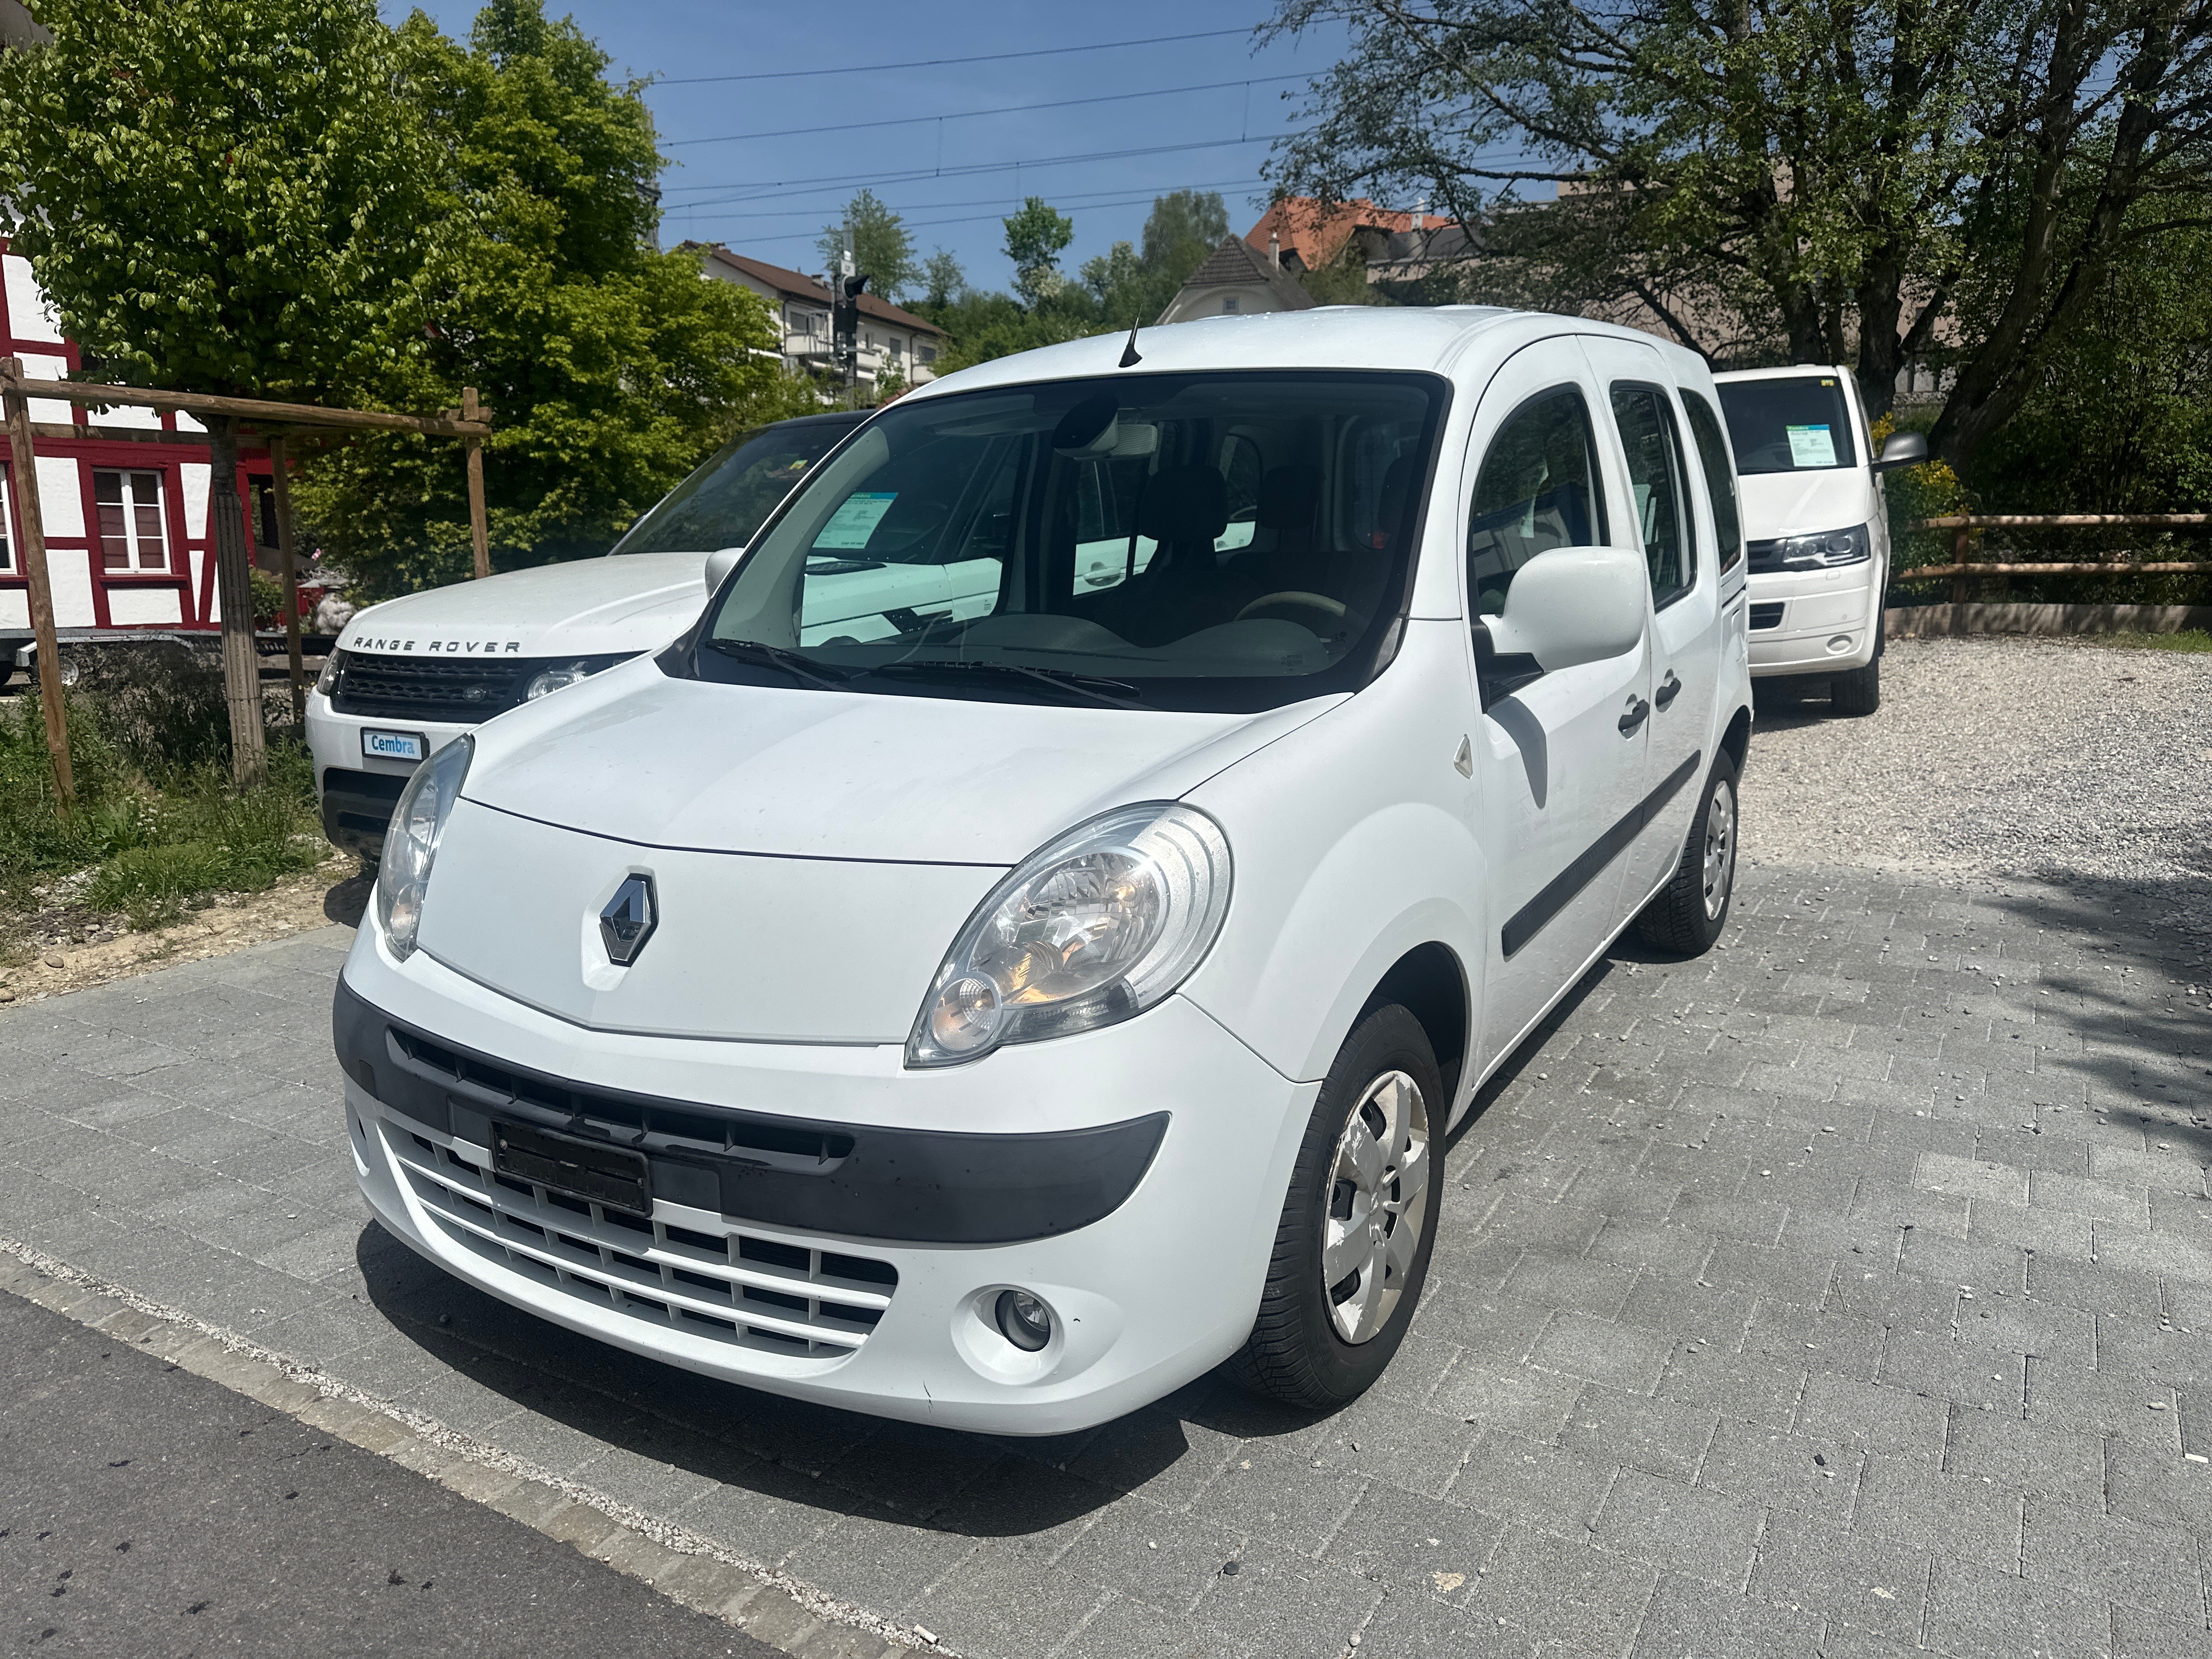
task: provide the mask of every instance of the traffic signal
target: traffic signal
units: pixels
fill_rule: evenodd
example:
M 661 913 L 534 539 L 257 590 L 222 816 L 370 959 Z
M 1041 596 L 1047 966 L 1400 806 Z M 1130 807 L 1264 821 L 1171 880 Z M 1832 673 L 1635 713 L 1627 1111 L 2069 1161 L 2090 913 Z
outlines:
M 850 362 L 856 356 L 860 294 L 870 278 L 866 273 L 838 276 L 833 292 L 832 314 L 834 349 L 839 360 Z

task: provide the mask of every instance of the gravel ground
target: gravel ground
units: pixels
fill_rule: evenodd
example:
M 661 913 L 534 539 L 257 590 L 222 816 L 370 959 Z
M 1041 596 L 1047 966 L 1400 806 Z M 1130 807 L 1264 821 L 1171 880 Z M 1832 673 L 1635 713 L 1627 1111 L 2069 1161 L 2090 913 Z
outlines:
M 1850 864 L 1917 876 L 2162 884 L 2203 899 L 2212 866 L 2212 656 L 1999 637 L 1891 641 L 1884 664 L 1882 708 L 1865 720 L 1831 718 L 1824 701 L 1796 702 L 1760 693 L 1746 781 L 1743 854 L 1753 860 L 1795 865 Z

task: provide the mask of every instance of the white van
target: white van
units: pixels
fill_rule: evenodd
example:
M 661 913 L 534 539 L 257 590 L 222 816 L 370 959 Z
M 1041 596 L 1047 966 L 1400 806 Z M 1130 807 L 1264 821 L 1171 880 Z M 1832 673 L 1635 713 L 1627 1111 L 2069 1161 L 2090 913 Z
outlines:
M 485 720 L 665 643 L 695 619 L 709 586 L 710 554 L 739 550 L 800 476 L 866 416 L 842 411 L 788 421 L 740 434 L 642 517 L 605 556 L 543 566 L 410 594 L 356 612 L 345 627 L 307 702 L 306 722 L 325 830 L 332 842 L 373 859 L 378 855 L 393 805 L 422 759 Z
M 1740 475 L 1750 576 L 1750 663 L 1753 678 L 1825 678 L 1836 713 L 1863 716 L 1877 709 L 1890 541 L 1881 473 L 1926 459 L 1925 439 L 1918 434 L 1893 433 L 1876 458 L 1854 377 L 1838 366 L 1803 366 L 1724 373 L 1716 376 Z
M 1434 1243 L 1448 1139 L 1490 1075 L 1624 931 L 1694 954 L 1723 933 L 1735 869 L 1736 789 L 1752 721 L 1734 471 L 1710 373 L 1692 353 L 1604 324 L 1480 308 L 1342 309 L 1195 320 L 1143 336 L 1066 343 L 962 371 L 891 404 L 806 475 L 682 637 L 441 748 L 409 783 L 333 1010 L 354 1169 L 381 1224 L 447 1272 L 571 1330 L 747 1387 L 955 1428 L 1043 1435 L 1095 1425 L 1157 1399 L 1225 1360 L 1252 1386 L 1310 1408 L 1351 1400 L 1378 1377 L 1413 1319 Z M 844 562 L 896 550 L 911 563 L 996 568 L 934 614 L 854 627 Z

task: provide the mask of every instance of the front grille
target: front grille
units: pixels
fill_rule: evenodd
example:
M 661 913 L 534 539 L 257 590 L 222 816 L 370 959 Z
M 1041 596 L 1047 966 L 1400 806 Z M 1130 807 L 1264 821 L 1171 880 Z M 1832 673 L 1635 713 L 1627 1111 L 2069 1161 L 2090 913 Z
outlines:
M 520 704 L 524 687 L 547 662 L 536 659 L 439 659 L 349 655 L 331 696 L 334 710 L 343 714 L 376 718 L 466 723 L 480 722 Z
M 1755 572 L 1778 572 L 1784 568 L 1782 558 L 1782 542 L 1778 539 L 1746 542 L 1746 550 L 1748 570 Z
M 1748 628 L 1753 630 L 1771 629 L 1781 626 L 1785 605 L 1782 602 L 1752 603 L 1748 608 Z
M 493 1171 L 487 1155 L 463 1142 L 442 1144 L 387 1122 L 380 1126 L 389 1155 L 448 1242 L 592 1304 L 659 1327 L 788 1358 L 840 1361 L 859 1349 L 881 1319 L 897 1283 L 890 1262 L 765 1238 L 715 1222 L 708 1231 L 628 1213 Z

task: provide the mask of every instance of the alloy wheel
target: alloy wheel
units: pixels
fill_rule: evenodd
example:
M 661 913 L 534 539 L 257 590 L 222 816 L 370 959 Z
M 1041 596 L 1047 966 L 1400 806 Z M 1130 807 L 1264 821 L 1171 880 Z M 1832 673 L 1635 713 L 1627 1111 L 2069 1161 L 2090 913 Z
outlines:
M 1733 790 L 1727 778 L 1716 779 L 1705 816 L 1705 835 L 1703 864 L 1703 894 L 1707 920 L 1717 921 L 1726 906 L 1732 881 L 1735 849 L 1735 813 Z

